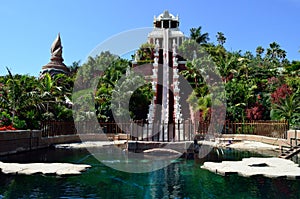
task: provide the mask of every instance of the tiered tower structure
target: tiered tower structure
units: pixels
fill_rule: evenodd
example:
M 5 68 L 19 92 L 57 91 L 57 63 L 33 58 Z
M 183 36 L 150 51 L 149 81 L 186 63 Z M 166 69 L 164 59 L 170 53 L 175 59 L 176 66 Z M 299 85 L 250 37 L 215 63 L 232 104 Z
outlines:
M 164 11 L 160 16 L 154 17 L 154 21 L 153 23 L 154 27 L 153 31 L 148 34 L 148 43 L 155 44 L 154 55 L 154 60 L 152 72 L 152 87 L 155 95 L 149 107 L 148 122 L 154 126 L 160 125 L 161 131 L 158 136 L 158 141 L 173 140 L 183 139 L 182 129 L 174 128 L 173 124 L 175 123 L 182 122 L 182 115 L 180 90 L 179 71 L 185 68 L 185 61 L 178 61 L 177 47 L 181 45 L 185 38 L 184 34 L 179 29 L 179 18 L 171 14 L 167 11 Z
M 54 75 L 62 73 L 65 74 L 69 74 L 69 70 L 63 62 L 64 60 L 62 56 L 62 50 L 63 48 L 61 42 L 60 34 L 58 32 L 58 34 L 52 45 L 50 50 L 51 54 L 50 62 L 44 66 L 43 66 L 41 71 L 40 72 L 40 77 L 42 77 L 45 73 L 49 73 L 52 76 L 56 76 Z
M 168 30 L 169 39 L 168 43 L 172 44 L 172 43 L 174 39 L 178 46 L 180 46 L 185 39 L 185 38 L 184 34 L 180 31 L 179 26 L 179 18 L 177 15 L 176 17 L 168 12 L 169 11 L 164 11 L 163 13 L 158 16 L 159 17 L 154 16 L 153 27 L 154 25 L 153 31 L 148 34 L 148 43 L 156 44 L 157 40 L 158 40 L 161 45 L 166 38 L 164 38 L 164 30 Z

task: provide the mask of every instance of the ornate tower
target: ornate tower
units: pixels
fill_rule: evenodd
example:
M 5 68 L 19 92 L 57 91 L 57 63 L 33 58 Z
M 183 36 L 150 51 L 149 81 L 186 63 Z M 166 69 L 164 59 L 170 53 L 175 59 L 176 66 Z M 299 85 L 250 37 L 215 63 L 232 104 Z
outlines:
M 47 65 L 43 66 L 41 71 L 40 72 L 40 77 L 42 77 L 45 73 L 49 73 L 52 77 L 53 76 L 60 73 L 67 74 L 69 73 L 69 70 L 63 62 L 64 60 L 62 56 L 62 47 L 60 35 L 59 32 L 56 38 L 52 44 L 50 51 L 51 52 L 51 56 L 50 61 Z
M 185 68 L 185 61 L 178 61 L 177 48 L 184 41 L 185 37 L 183 33 L 179 29 L 179 18 L 166 11 L 160 15 L 154 18 L 154 26 L 153 31 L 148 34 L 148 43 L 155 44 L 154 60 L 152 72 L 152 88 L 155 94 L 154 98 L 150 104 L 148 116 L 148 122 L 154 126 L 160 123 L 161 132 L 158 136 L 158 141 L 171 140 L 179 140 L 179 138 L 183 139 L 183 133 L 182 129 L 174 128 L 174 123 L 182 122 L 182 113 L 180 95 L 179 69 Z
M 172 50 L 172 46 L 171 45 L 174 39 L 176 43 L 179 47 L 181 45 L 185 38 L 184 34 L 180 31 L 179 26 L 179 18 L 177 15 L 176 17 L 168 12 L 169 11 L 164 11 L 163 13 L 158 16 L 159 17 L 154 16 L 153 27 L 154 25 L 153 31 L 148 34 L 148 43 L 150 43 L 154 44 L 158 41 L 161 46 L 163 44 L 164 36 L 164 30 L 167 30 L 169 36 L 168 41 L 170 49 L 167 50 Z

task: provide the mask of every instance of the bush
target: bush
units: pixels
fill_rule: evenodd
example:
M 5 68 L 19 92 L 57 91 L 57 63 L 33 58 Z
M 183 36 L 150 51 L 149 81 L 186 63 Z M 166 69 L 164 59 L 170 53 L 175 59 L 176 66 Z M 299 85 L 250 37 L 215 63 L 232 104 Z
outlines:
M 16 115 L 13 119 L 13 127 L 15 127 L 17 129 L 25 129 L 26 127 L 26 121 L 24 120 L 20 120 Z
M 0 113 L 0 127 L 4 126 L 8 126 L 11 125 L 12 122 L 11 117 L 7 112 L 4 111 Z

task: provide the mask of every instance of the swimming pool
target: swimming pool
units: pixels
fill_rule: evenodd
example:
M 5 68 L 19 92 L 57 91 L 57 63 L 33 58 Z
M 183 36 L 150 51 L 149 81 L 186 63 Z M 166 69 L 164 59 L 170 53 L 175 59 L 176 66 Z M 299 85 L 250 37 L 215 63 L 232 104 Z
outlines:
M 220 176 L 200 168 L 204 161 L 199 161 L 180 159 L 174 161 L 166 167 L 153 172 L 137 174 L 138 173 L 127 173 L 113 169 L 101 163 L 92 155 L 87 150 L 51 149 L 35 151 L 0 158 L 4 162 L 60 162 L 83 163 L 92 165 L 92 167 L 81 175 L 60 177 L 54 176 L 32 175 L 33 176 L 15 175 L 0 175 L 0 194 L 2 198 L 147 198 L 234 198 L 299 198 L 300 194 L 300 180 L 272 179 L 259 176 L 248 178 L 235 175 L 225 176 Z M 247 152 L 241 152 L 233 150 L 225 150 L 223 157 L 216 157 L 214 154 L 207 158 L 211 161 L 230 160 L 239 160 L 245 157 L 262 156 L 258 154 Z M 111 164 L 119 163 L 111 161 Z

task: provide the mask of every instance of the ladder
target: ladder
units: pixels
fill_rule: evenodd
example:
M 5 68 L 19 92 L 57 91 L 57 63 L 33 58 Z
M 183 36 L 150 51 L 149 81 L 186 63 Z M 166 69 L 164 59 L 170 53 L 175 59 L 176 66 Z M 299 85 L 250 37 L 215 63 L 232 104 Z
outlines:
M 279 154 L 279 158 L 281 158 L 288 159 L 292 157 L 300 152 L 300 144 L 297 145 L 292 147 L 288 150 L 286 151 L 282 151 L 280 155 Z

